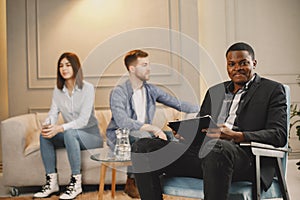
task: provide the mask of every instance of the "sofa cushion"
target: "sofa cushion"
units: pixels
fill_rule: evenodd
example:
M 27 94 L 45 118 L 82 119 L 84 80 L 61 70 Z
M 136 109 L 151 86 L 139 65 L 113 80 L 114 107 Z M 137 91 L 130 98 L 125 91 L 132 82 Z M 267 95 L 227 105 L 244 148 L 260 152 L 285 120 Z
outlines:
M 37 119 L 36 114 L 30 114 L 27 119 L 28 121 L 27 126 L 25 139 L 24 154 L 26 156 L 38 150 L 40 145 L 39 142 L 39 137 L 41 128 L 38 120 Z
M 47 118 L 48 114 L 47 112 L 37 112 L 39 113 L 30 114 L 29 116 L 27 125 L 28 125 L 27 131 L 25 139 L 24 154 L 26 156 L 40 149 L 40 144 L 39 139 L 41 128 L 41 123 Z M 95 113 L 97 119 L 99 123 L 99 126 L 102 137 L 105 139 L 105 132 L 108 124 L 111 118 L 111 113 L 109 109 L 105 109 L 107 110 L 97 110 Z M 61 113 L 58 118 L 58 124 L 62 124 L 63 123 L 63 119 L 61 115 Z
M 103 137 L 103 138 L 105 142 L 106 136 L 106 130 L 109 122 L 110 122 L 112 114 L 111 113 L 110 109 L 104 109 L 100 110 L 96 110 L 95 112 L 95 115 L 98 121 L 99 125 L 100 132 L 102 137 Z
M 24 151 L 24 155 L 26 156 L 40 149 L 39 138 L 41 128 L 41 124 L 47 117 L 49 113 L 43 112 L 39 112 L 41 113 L 30 114 L 30 118 L 28 121 L 28 128 L 26 136 L 26 139 Z M 160 105 L 157 107 L 155 115 L 153 120 L 153 124 L 157 126 L 163 130 L 171 130 L 167 125 L 168 121 L 172 121 L 178 119 L 186 118 L 185 114 L 174 109 Z M 100 132 L 105 142 L 106 137 L 105 133 L 109 122 L 110 122 L 112 115 L 110 109 L 103 109 L 99 110 L 96 110 L 95 113 L 97 119 L 99 123 Z M 61 115 L 59 115 L 58 124 L 63 124 L 63 119 Z
M 171 130 L 167 125 L 169 121 L 173 121 L 177 119 L 181 119 L 180 112 L 172 108 L 163 106 L 160 105 L 159 107 L 158 105 L 153 119 L 153 124 L 165 131 L 169 131 Z
M 28 127 L 25 139 L 24 155 L 27 156 L 32 153 L 39 150 L 40 149 L 40 145 L 39 138 L 41 130 L 41 123 L 47 118 L 48 114 L 49 113 L 33 113 L 35 114 L 30 114 L 30 116 L 28 119 Z M 63 120 L 61 115 L 59 115 L 58 123 L 60 124 L 63 123 Z

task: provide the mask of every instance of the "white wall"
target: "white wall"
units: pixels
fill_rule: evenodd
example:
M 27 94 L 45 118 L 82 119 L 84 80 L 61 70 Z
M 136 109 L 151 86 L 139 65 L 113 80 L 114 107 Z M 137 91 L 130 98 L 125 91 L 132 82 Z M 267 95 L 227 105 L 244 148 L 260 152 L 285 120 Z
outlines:
M 281 82 L 290 86 L 291 90 L 291 99 L 292 103 L 300 104 L 300 88 L 296 80 L 300 73 L 300 69 L 298 60 L 299 56 L 300 36 L 300 0 L 250 0 L 200 0 L 198 4 L 199 16 L 199 41 L 205 48 L 216 64 L 223 79 L 227 79 L 227 75 L 225 65 L 225 52 L 232 43 L 239 41 L 244 41 L 252 45 L 255 50 L 258 63 L 256 71 L 262 76 Z M 300 143 L 295 134 L 295 130 L 293 128 L 291 136 L 290 144 L 294 151 L 300 151 Z
M 176 94 L 179 98 L 199 104 L 199 77 L 193 65 L 198 65 L 199 56 L 191 58 L 192 63 L 176 54 L 189 56 L 189 49 L 185 49 L 190 40 L 198 44 L 198 19 L 197 0 L 182 1 L 178 0 L 113 0 L 109 1 L 95 0 L 82 0 L 78 1 L 64 0 L 8 0 L 7 4 L 8 34 L 8 55 L 9 77 L 9 108 L 10 116 L 31 112 L 47 110 L 51 102 L 52 89 L 55 83 L 56 63 L 59 55 L 65 51 L 73 51 L 77 53 L 83 62 L 83 67 L 86 80 L 91 82 L 97 87 L 96 100 L 96 108 L 109 107 L 108 99 L 109 93 L 123 75 L 127 74 L 122 60 L 125 53 L 134 48 L 142 48 L 149 52 L 152 65 L 152 73 L 151 82 L 159 85 L 164 89 Z M 176 32 L 170 32 L 171 29 L 187 35 L 180 35 Z M 190 38 L 188 42 L 183 41 L 182 37 Z M 194 51 L 194 55 L 199 55 Z
M 151 79 L 153 83 L 161 84 L 164 89 L 177 94 L 180 97 L 190 101 L 200 102 L 207 87 L 217 82 L 227 79 L 224 54 L 229 45 L 237 41 L 244 41 L 250 43 L 255 49 L 258 62 L 257 72 L 261 75 L 281 82 L 290 86 L 292 103 L 300 103 L 299 87 L 295 81 L 300 72 L 298 64 L 298 48 L 300 44 L 300 0 L 152 0 L 113 0 L 109 1 L 95 0 L 76 1 L 66 0 L 8 0 L 7 5 L 8 76 L 9 98 L 9 116 L 30 112 L 47 110 L 50 105 L 53 85 L 55 84 L 55 72 L 57 58 L 64 51 L 76 51 L 84 62 L 84 71 L 87 80 L 92 82 L 97 86 L 96 103 L 97 108 L 108 107 L 108 95 L 112 88 L 126 71 L 122 63 L 122 55 L 131 48 L 146 48 L 151 54 L 151 60 L 153 64 L 153 75 Z M 177 30 L 185 34 L 180 37 L 174 32 L 156 31 L 152 32 L 145 28 L 152 27 Z M 174 53 L 159 49 L 163 47 L 170 48 Z M 185 56 L 177 56 L 176 51 Z
M 217 65 L 224 79 L 227 78 L 225 66 L 225 52 L 232 43 L 239 41 L 244 41 L 250 44 L 254 47 L 258 63 L 257 72 L 262 75 L 279 81 L 290 86 L 292 91 L 292 101 L 295 103 L 300 103 L 300 95 L 298 95 L 299 87 L 297 84 L 296 79 L 300 72 L 299 64 L 297 57 L 299 54 L 298 48 L 300 44 L 299 34 L 300 35 L 300 0 L 254 0 L 250 1 L 246 0 L 200 0 L 198 4 L 199 12 L 199 40 Z

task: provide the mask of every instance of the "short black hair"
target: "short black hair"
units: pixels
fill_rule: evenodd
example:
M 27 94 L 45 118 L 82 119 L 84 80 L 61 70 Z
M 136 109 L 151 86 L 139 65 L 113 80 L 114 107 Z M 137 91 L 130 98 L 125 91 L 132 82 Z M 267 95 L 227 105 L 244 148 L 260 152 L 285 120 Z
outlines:
M 230 46 L 226 52 L 225 56 L 227 57 L 228 53 L 231 51 L 248 51 L 253 60 L 255 59 L 255 54 L 253 49 L 249 44 L 242 42 L 237 42 L 239 43 L 234 43 L 234 44 Z

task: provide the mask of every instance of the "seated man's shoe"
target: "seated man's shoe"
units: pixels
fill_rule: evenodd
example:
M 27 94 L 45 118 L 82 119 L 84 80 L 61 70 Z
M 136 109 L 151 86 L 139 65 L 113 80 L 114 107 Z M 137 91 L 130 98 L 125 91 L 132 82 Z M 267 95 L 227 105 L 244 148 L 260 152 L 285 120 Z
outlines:
M 33 195 L 33 198 L 45 198 L 49 197 L 53 194 L 59 194 L 59 188 L 57 178 L 57 173 L 54 173 L 50 174 L 46 174 L 46 184 L 43 186 L 42 187 L 41 191 L 38 192 Z
M 127 178 L 126 184 L 124 190 L 125 193 L 132 198 L 140 198 L 140 196 L 137 188 L 135 183 L 135 179 L 133 178 Z
M 300 162 L 299 160 L 296 164 L 296 165 L 300 166 Z
M 77 197 L 78 195 L 82 193 L 81 180 L 81 174 L 76 174 L 78 175 L 72 175 L 71 178 L 69 185 L 66 187 L 66 191 L 58 198 L 60 199 L 66 200 L 69 199 L 73 199 Z

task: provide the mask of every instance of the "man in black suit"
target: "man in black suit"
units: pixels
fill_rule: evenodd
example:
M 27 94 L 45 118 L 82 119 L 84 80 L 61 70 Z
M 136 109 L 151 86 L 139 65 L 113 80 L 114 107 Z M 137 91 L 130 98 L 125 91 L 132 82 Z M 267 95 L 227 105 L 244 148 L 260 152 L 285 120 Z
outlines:
M 254 72 L 257 63 L 252 47 L 245 43 L 240 42 L 232 45 L 226 52 L 227 70 L 230 80 L 211 87 L 207 92 L 198 115 L 202 116 L 209 114 L 219 124 L 219 128 L 210 128 L 202 131 L 207 133 L 203 142 L 203 135 L 199 134 L 190 142 L 170 142 L 159 139 L 142 139 L 135 143 L 132 148 L 133 153 L 132 156 L 133 166 L 136 171 L 136 179 L 138 187 L 142 200 L 162 200 L 162 195 L 159 176 L 165 174 L 168 176 L 185 176 L 190 177 L 203 178 L 204 182 L 204 194 L 206 200 L 224 200 L 228 198 L 228 192 L 232 181 L 245 180 L 253 180 L 254 176 L 253 156 L 249 148 L 239 146 L 239 142 L 248 142 L 252 141 L 270 144 L 279 147 L 286 145 L 287 124 L 286 101 L 285 93 L 283 85 L 274 81 L 263 78 Z M 261 177 L 263 188 L 266 189 L 270 186 L 275 172 L 273 159 L 263 159 L 262 163 Z

